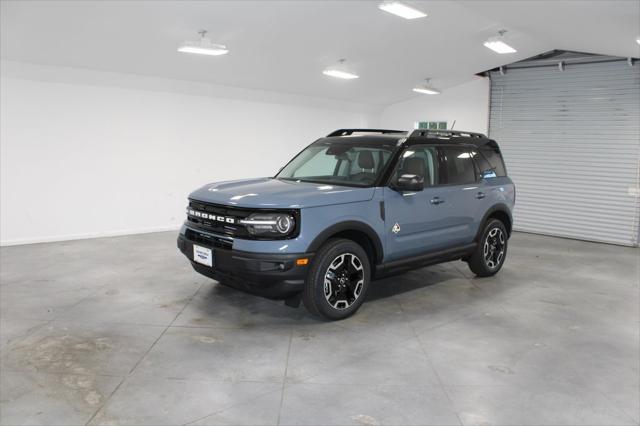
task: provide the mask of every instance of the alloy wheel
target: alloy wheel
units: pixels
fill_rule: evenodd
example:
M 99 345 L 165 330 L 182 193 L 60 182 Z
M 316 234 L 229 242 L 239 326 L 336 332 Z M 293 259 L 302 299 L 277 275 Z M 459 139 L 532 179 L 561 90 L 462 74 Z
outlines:
M 500 265 L 504 257 L 506 246 L 506 239 L 503 231 L 499 228 L 493 228 L 488 233 L 484 243 L 483 252 L 484 261 L 489 269 L 495 269 Z
M 334 309 L 347 309 L 356 301 L 362 292 L 364 284 L 364 269 L 361 261 L 354 253 L 343 253 L 334 258 L 327 269 L 324 279 L 324 294 L 327 301 Z

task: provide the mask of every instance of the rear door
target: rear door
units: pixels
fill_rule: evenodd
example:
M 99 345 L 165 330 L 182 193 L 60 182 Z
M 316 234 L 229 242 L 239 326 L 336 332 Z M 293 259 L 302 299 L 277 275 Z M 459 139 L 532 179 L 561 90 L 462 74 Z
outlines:
M 425 187 L 423 191 L 411 192 L 400 192 L 388 187 L 384 187 L 386 248 L 387 255 L 385 260 L 392 260 L 421 254 L 440 249 L 447 246 L 449 238 L 449 229 L 452 225 L 450 215 L 445 205 L 439 201 L 445 199 L 446 188 L 440 186 L 440 177 L 438 157 L 438 151 L 435 146 L 409 146 L 402 154 L 391 180 L 392 185 L 401 174 L 416 174 L 422 176 L 425 181 Z
M 503 188 L 495 183 L 499 176 L 505 176 L 505 171 L 504 166 L 500 158 L 494 158 L 490 161 L 484 153 L 488 151 L 479 150 L 474 148 L 471 152 L 476 168 L 476 174 L 478 177 L 478 191 L 476 195 L 477 202 L 477 206 L 475 214 L 479 221 L 484 215 L 501 197 L 496 197 L 496 192 L 503 193 Z
M 448 243 L 452 246 L 458 246 L 472 242 L 481 219 L 486 193 L 478 182 L 478 177 L 472 156 L 477 155 L 471 147 L 461 146 L 442 146 L 438 148 L 439 156 L 440 179 L 442 183 L 441 190 L 443 201 L 443 211 L 447 214 L 449 226 Z

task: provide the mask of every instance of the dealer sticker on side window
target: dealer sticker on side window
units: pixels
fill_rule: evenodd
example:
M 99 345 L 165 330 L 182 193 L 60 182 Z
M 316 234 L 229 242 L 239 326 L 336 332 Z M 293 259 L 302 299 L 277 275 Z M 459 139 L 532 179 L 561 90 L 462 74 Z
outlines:
M 214 266 L 213 265 L 213 254 L 212 249 L 200 246 L 193 244 L 193 255 L 194 261 L 210 267 Z

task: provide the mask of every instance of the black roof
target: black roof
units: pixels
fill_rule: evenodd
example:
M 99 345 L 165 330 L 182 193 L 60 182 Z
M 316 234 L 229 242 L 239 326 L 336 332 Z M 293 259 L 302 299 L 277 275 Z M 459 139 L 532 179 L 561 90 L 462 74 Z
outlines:
M 406 135 L 407 132 L 402 130 L 378 129 L 371 129 L 353 128 L 348 129 L 339 129 L 332 132 L 326 137 L 341 136 L 349 136 L 355 133 L 360 133 L 383 134 L 391 134 Z
M 404 146 L 429 143 L 447 143 L 469 144 L 479 146 L 489 145 L 493 147 L 497 147 L 496 142 L 483 134 L 479 133 L 463 131 L 443 130 L 431 130 L 421 129 L 415 130 L 410 133 L 405 131 L 384 129 L 340 129 L 331 133 L 318 141 L 329 141 L 333 143 L 343 143 L 347 144 L 357 142 L 358 144 L 387 145 L 397 145 L 401 139 Z

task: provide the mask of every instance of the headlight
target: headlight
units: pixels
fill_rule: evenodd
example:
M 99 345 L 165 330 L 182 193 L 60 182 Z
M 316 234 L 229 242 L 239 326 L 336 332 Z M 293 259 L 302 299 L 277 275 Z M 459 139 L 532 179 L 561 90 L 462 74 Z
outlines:
M 268 236 L 283 237 L 292 233 L 295 228 L 295 220 L 292 215 L 285 213 L 254 213 L 245 219 L 240 221 L 240 224 L 245 225 L 250 234 L 258 236 Z

